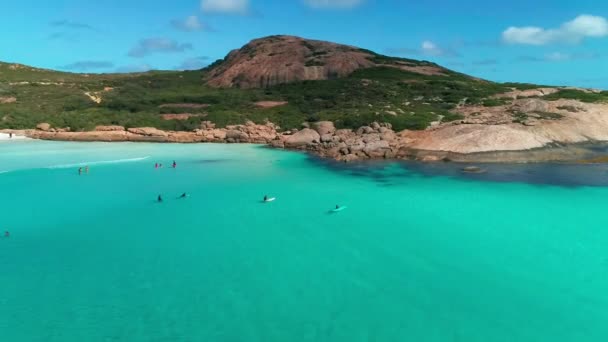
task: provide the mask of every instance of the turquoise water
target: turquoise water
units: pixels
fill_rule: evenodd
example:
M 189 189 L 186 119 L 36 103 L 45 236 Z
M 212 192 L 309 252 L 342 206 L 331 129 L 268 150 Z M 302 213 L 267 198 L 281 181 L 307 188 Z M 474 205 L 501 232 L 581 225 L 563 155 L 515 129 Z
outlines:
M 11 238 L 0 238 L 0 332 L 2 341 L 369 341 L 607 341 L 608 332 L 608 187 L 537 185 L 515 182 L 488 182 L 416 171 L 414 166 L 399 164 L 364 165 L 345 168 L 316 161 L 304 155 L 247 145 L 95 144 L 27 141 L 0 144 L 0 231 L 10 230 Z M 78 176 L 78 165 L 91 165 L 90 174 Z M 259 201 L 265 193 L 278 199 L 266 205 Z M 337 204 L 349 207 L 338 214 L 328 213 Z M 184 200 L 175 199 L 185 191 L 191 196 Z M 164 196 L 164 204 L 155 203 L 159 193 Z M 160 170 L 153 169 L 157 161 L 166 165 Z M 179 168 L 167 168 L 174 158 Z

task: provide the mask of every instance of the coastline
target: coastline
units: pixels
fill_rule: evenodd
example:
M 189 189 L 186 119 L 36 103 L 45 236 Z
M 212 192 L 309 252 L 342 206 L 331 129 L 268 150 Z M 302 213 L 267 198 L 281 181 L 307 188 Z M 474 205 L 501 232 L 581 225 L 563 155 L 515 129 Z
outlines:
M 608 142 L 598 141 L 577 142 L 561 144 L 550 144 L 543 146 L 517 150 L 495 150 L 467 153 L 416 148 L 416 140 L 411 137 L 422 134 L 426 131 L 418 132 L 406 131 L 395 133 L 390 125 L 385 123 L 376 123 L 362 127 L 355 131 L 347 129 L 335 129 L 333 123 L 325 121 L 308 124 L 301 130 L 279 132 L 279 127 L 271 123 L 261 125 L 250 122 L 243 125 L 235 125 L 217 129 L 211 122 L 204 122 L 200 129 L 191 132 L 164 131 L 149 127 L 127 129 L 121 126 L 98 126 L 94 131 L 72 132 L 67 129 L 53 129 L 47 124 L 40 124 L 36 129 L 20 130 L 0 129 L 0 140 L 5 141 L 10 140 L 7 135 L 12 132 L 14 140 L 33 139 L 59 141 L 88 142 L 145 142 L 168 143 L 249 143 L 265 145 L 269 147 L 304 152 L 326 159 L 331 159 L 342 162 L 349 162 L 369 160 L 412 160 L 426 162 L 491 163 L 528 163 L 543 162 L 602 163 L 608 160 L 601 147 L 608 149 Z

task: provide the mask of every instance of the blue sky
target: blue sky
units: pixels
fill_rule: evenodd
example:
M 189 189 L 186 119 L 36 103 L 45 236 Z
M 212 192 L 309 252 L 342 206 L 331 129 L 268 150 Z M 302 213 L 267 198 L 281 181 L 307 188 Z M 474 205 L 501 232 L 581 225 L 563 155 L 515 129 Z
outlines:
M 512 0 L 508 1 L 452 0 L 419 1 L 401 0 L 116 0 L 93 1 L 73 0 L 10 0 L 3 3 L 0 29 L 3 33 L 0 60 L 76 72 L 120 72 L 153 69 L 183 69 L 198 68 L 226 55 L 231 49 L 238 48 L 252 39 L 273 34 L 288 34 L 354 45 L 386 54 L 433 61 L 452 69 L 490 80 L 608 88 L 608 2 L 595 0 Z

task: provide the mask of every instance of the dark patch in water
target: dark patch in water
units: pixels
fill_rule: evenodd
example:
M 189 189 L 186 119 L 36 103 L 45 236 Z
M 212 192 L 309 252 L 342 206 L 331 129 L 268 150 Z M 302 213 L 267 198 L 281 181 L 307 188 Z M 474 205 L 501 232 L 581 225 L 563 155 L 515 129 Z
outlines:
M 496 163 L 482 163 L 474 164 L 486 172 L 480 173 L 462 173 L 462 169 L 473 164 L 455 163 L 425 163 L 413 161 L 369 161 L 349 163 L 344 163 L 312 157 L 310 161 L 320 167 L 343 174 L 361 178 L 366 178 L 376 182 L 381 186 L 395 186 L 398 179 L 405 179 L 413 177 L 448 177 L 468 181 L 479 181 L 509 183 L 524 183 L 542 186 L 547 185 L 568 187 L 591 186 L 603 187 L 608 185 L 608 164 L 536 163 L 518 164 Z M 597 151 L 606 151 L 606 146 L 596 146 Z M 395 173 L 395 167 L 401 171 Z
M 547 185 L 571 187 L 588 186 L 608 186 L 608 165 L 600 164 L 583 165 L 579 164 L 546 163 L 530 164 L 476 164 L 487 172 L 481 173 L 463 173 L 462 168 L 467 165 L 456 163 L 447 163 L 431 164 L 411 162 L 404 162 L 403 167 L 425 175 L 436 176 L 446 176 L 460 179 L 476 181 L 503 182 L 515 182 L 532 184 L 537 185 Z

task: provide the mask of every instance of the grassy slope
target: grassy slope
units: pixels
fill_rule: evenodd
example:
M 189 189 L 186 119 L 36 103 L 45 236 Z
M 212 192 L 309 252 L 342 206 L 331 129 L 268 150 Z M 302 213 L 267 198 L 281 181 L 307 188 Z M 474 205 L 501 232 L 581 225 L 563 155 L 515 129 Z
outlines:
M 469 103 L 493 105 L 488 96 L 507 91 L 510 87 L 527 88 L 531 85 L 499 84 L 475 79 L 451 71 L 448 76 L 427 76 L 388 67 L 381 67 L 358 71 L 346 78 L 323 81 L 309 81 L 277 86 L 266 89 L 215 89 L 203 85 L 204 70 L 180 72 L 158 71 L 136 74 L 121 74 L 89 75 L 66 73 L 24 67 L 15 69 L 8 64 L 0 63 L 0 97 L 17 97 L 17 103 L 0 104 L 0 128 L 31 128 L 41 122 L 49 122 L 55 127 L 70 127 L 74 130 L 89 130 L 98 125 L 118 124 L 128 127 L 154 126 L 162 129 L 191 130 L 199 126 L 201 120 L 211 120 L 220 126 L 242 123 L 246 120 L 257 122 L 272 121 L 286 129 L 300 127 L 302 122 L 325 119 L 335 121 L 339 127 L 358 127 L 376 120 L 390 122 L 398 129 L 423 129 L 443 115 L 444 121 L 455 120 L 457 116 L 448 112 L 464 99 Z M 203 114 L 184 121 L 162 120 L 160 114 L 181 113 Z M 252 103 L 263 100 L 288 101 L 288 105 L 267 109 L 256 108 Z M 95 104 L 83 93 L 101 91 L 106 87 L 112 87 L 111 91 L 102 93 L 103 103 Z M 208 104 L 208 108 L 184 108 L 159 106 L 173 103 L 187 103 Z M 378 61 L 398 60 L 377 55 Z M 430 65 L 430 63 L 407 60 L 400 60 L 409 62 Z

